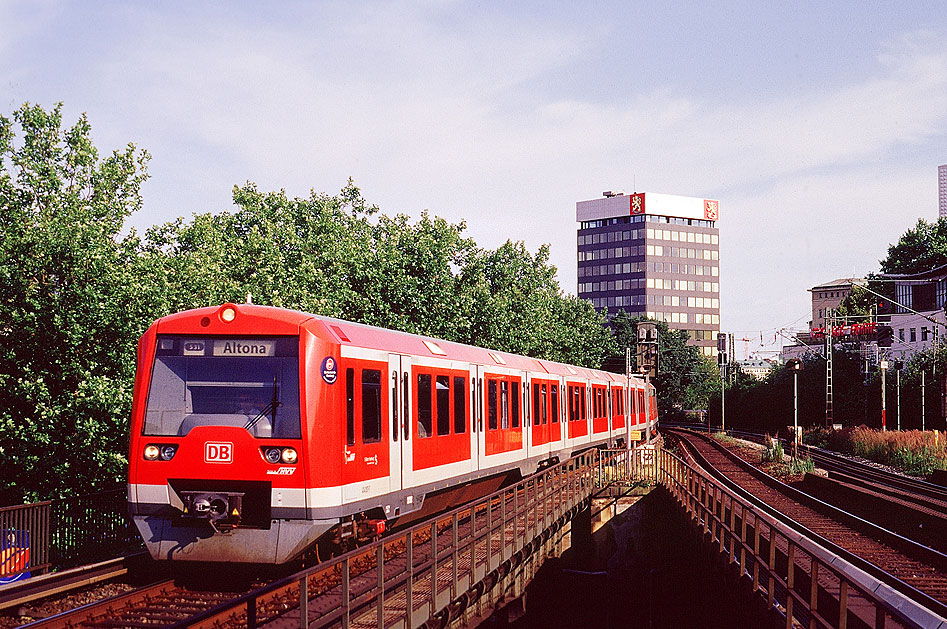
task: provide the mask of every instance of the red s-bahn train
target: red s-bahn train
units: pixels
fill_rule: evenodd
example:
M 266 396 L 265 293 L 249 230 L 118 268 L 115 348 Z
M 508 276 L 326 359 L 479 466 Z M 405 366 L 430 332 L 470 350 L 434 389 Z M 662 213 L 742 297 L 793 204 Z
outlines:
M 634 429 L 645 429 L 645 383 L 633 378 L 629 397 L 624 376 L 271 307 L 227 304 L 174 314 L 157 320 L 140 339 L 131 426 L 128 487 L 129 510 L 152 556 L 158 560 L 281 564 L 330 539 L 336 545 L 376 536 L 388 525 L 398 524 L 461 499 L 474 485 L 485 491 L 498 488 L 509 475 L 525 475 L 586 448 L 623 441 L 628 420 Z

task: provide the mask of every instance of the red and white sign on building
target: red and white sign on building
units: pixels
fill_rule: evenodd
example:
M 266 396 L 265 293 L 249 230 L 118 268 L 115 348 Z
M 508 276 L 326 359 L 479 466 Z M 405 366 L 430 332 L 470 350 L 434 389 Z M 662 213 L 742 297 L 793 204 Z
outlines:
M 576 202 L 576 220 L 580 222 L 594 220 L 614 218 L 631 215 L 656 215 L 694 219 L 716 222 L 719 218 L 719 201 L 716 200 L 655 193 L 635 193 L 627 195 L 620 193 L 607 193 L 611 195 L 602 198 Z
M 704 200 L 704 218 L 707 220 L 716 221 L 718 217 L 718 202 L 715 200 Z
M 645 194 L 632 194 L 631 197 L 631 214 L 645 214 Z

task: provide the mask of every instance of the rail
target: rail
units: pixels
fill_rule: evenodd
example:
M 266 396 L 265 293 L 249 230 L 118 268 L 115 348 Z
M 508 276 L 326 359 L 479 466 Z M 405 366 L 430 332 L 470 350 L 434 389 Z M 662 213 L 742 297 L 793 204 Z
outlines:
M 113 558 L 143 548 L 140 538 L 126 515 L 127 506 L 125 489 L 116 489 L 83 495 L 28 504 L 0 507 L 0 583 L 14 580 L 17 576 L 41 574 L 53 569 L 63 569 Z
M 925 608 L 904 598 L 893 590 L 762 512 L 706 474 L 671 452 L 662 449 L 658 454 L 659 482 L 667 488 L 697 528 L 730 568 L 737 570 L 739 578 L 765 599 L 767 608 L 784 616 L 787 628 L 800 625 L 813 627 L 890 626 L 892 621 L 901 626 L 945 627 L 944 620 Z

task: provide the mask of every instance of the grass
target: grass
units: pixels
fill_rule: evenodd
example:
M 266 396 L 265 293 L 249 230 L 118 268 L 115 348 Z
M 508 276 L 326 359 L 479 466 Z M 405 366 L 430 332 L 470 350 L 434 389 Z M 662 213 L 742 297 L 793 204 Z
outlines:
M 782 463 L 784 458 L 784 451 L 781 442 L 774 440 L 769 440 L 770 445 L 761 451 L 761 462 L 764 463 L 771 462 Z
M 908 474 L 919 476 L 926 476 L 936 469 L 947 469 L 947 437 L 937 431 L 889 431 L 883 432 L 862 426 L 836 431 L 818 429 L 807 434 L 806 441 L 827 449 L 857 456 L 879 463 L 895 467 Z
M 802 475 L 814 471 L 814 464 L 810 458 L 806 457 L 804 458 L 796 458 L 791 461 L 789 465 L 789 475 Z

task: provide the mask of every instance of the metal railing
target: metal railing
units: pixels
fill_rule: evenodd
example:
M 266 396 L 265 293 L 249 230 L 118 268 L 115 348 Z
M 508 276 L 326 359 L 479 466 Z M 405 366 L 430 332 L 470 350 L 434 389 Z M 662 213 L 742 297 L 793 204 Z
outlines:
M 657 448 L 653 446 L 640 446 L 631 450 L 621 449 L 607 449 L 599 451 L 598 466 L 596 481 L 596 488 L 602 488 L 612 485 L 619 485 L 631 482 L 657 482 L 659 474 L 657 463 Z
M 660 474 L 659 482 L 668 489 L 704 538 L 751 589 L 765 599 L 767 608 L 784 615 L 787 629 L 796 626 L 823 627 L 841 627 L 854 626 L 883 627 L 946 626 L 936 614 L 911 601 L 759 510 L 706 474 L 668 451 L 662 450 L 658 454 Z
M 267 586 L 177 626 L 204 626 L 229 614 L 232 621 L 250 627 L 275 620 L 279 626 L 318 627 L 332 626 L 417 627 L 435 618 L 446 623 L 478 610 L 478 601 L 499 582 L 511 575 L 530 577 L 552 546 L 554 534 L 588 503 L 598 480 L 598 454 L 592 450 L 459 509 Z
M 127 516 L 126 492 L 123 488 L 67 498 L 15 506 L 0 507 L 0 580 L 10 580 L 24 573 L 39 574 L 55 569 L 63 569 L 112 558 L 144 548 L 140 538 Z

